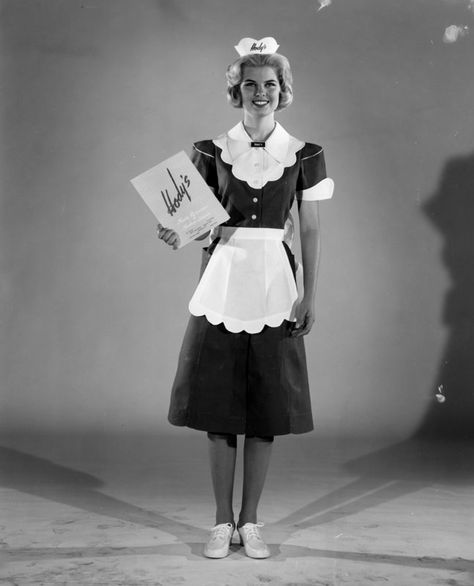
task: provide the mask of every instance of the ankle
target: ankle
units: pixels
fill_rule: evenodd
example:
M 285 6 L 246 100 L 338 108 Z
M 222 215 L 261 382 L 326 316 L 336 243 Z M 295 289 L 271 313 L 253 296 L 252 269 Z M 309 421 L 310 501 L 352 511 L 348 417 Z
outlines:
M 236 525 L 234 519 L 232 515 L 226 515 L 220 516 L 216 516 L 215 525 L 224 524 L 230 523 L 235 529 Z
M 257 516 L 255 515 L 248 515 L 244 516 L 240 516 L 238 522 L 237 527 L 239 528 L 248 523 L 256 524 L 257 522 Z

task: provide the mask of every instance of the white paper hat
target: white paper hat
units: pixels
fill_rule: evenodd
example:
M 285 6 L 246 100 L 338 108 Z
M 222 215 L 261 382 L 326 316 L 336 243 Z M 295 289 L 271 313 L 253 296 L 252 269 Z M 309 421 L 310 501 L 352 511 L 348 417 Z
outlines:
M 266 37 L 258 40 L 256 39 L 246 37 L 241 39 L 235 48 L 240 57 L 251 54 L 275 54 L 279 46 L 273 37 Z

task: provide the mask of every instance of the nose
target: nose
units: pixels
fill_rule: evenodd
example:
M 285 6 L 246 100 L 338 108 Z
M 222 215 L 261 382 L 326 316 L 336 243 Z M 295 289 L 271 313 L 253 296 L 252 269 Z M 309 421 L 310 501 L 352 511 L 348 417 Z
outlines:
M 256 88 L 256 96 L 263 96 L 265 93 L 265 88 L 262 86 Z

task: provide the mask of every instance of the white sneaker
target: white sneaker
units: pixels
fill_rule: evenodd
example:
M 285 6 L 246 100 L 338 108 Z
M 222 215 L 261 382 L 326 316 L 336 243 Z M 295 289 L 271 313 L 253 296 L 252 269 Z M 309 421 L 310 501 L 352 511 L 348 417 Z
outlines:
M 252 558 L 266 558 L 270 556 L 270 552 L 267 546 L 261 537 L 259 529 L 265 524 L 259 523 L 255 524 L 251 523 L 247 523 L 238 529 L 241 545 L 244 545 L 246 555 Z
M 204 556 L 211 558 L 223 558 L 227 556 L 229 552 L 229 548 L 234 531 L 234 525 L 228 523 L 216 525 L 211 531 L 211 535 L 204 549 Z

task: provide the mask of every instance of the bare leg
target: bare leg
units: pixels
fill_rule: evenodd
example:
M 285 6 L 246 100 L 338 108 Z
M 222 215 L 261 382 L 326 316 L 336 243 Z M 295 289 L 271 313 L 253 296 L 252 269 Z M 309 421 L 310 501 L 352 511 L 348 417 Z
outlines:
M 233 492 L 235 469 L 237 445 L 237 440 L 236 435 L 208 433 L 211 474 L 216 504 L 216 524 L 229 523 L 234 524 L 233 505 Z
M 247 523 L 257 523 L 257 509 L 258 505 L 265 481 L 272 450 L 273 441 L 273 437 L 246 437 L 244 447 L 244 472 L 242 504 L 238 525 L 240 527 Z

